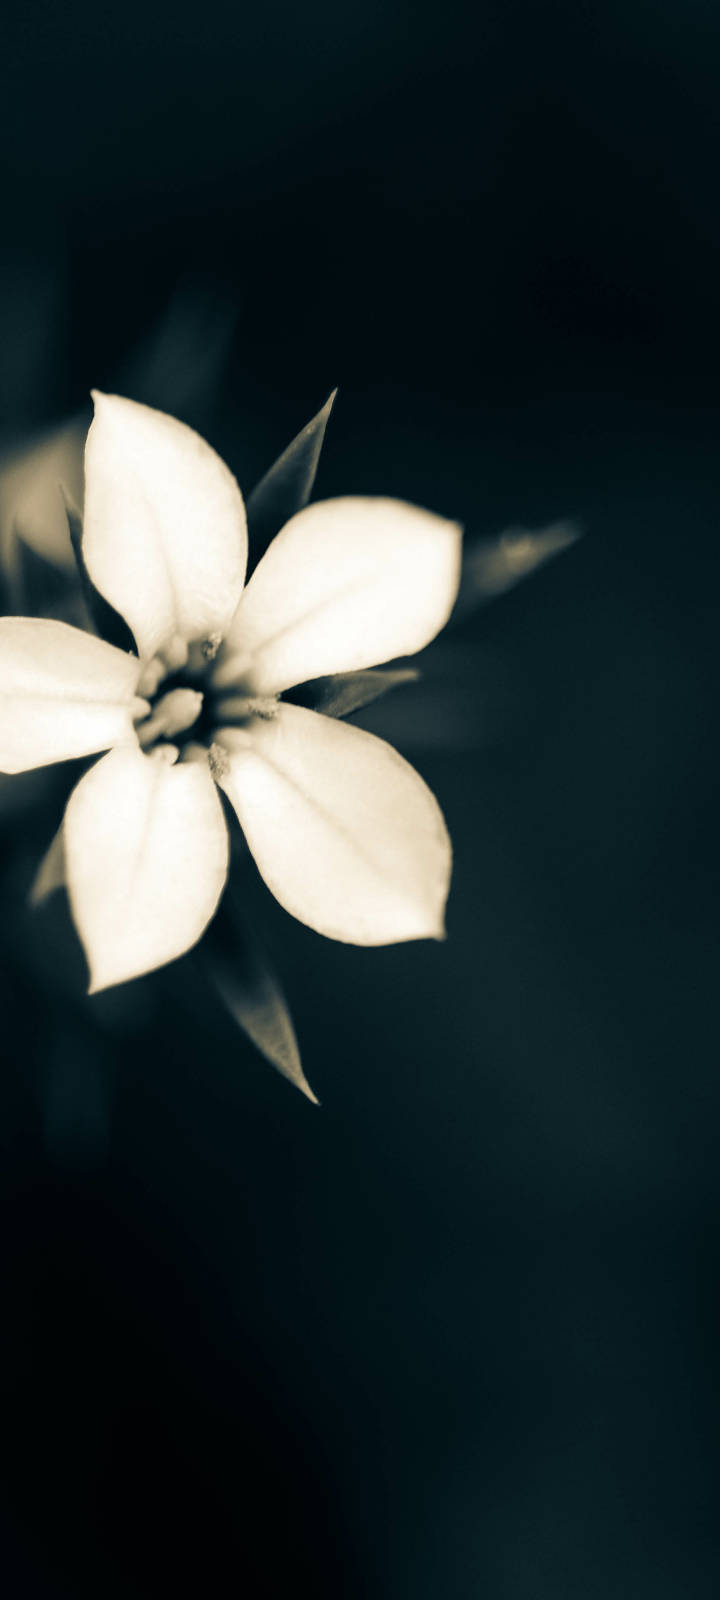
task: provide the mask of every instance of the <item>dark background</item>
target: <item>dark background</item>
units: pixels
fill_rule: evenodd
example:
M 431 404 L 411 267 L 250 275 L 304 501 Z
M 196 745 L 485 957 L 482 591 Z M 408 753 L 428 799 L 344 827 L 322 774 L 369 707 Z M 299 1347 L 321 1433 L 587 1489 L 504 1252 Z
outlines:
M 203 430 L 248 487 L 338 382 L 318 492 L 396 494 L 462 520 L 471 536 L 573 515 L 586 529 L 582 543 L 466 624 L 429 656 L 426 682 L 366 716 L 417 764 L 443 804 L 457 851 L 447 944 L 366 951 L 331 945 L 283 916 L 256 884 L 249 891 L 288 994 L 319 1111 L 290 1088 L 170 970 L 113 996 L 82 999 L 82 964 L 59 904 L 29 920 L 23 890 L 58 818 L 55 797 L 6 818 L 2 1075 L 4 1556 L 9 1597 L 221 1595 L 276 1596 L 308 1584 L 317 1596 L 421 1600 L 711 1600 L 720 1585 L 717 1497 L 720 1086 L 717 1074 L 716 539 L 720 520 L 719 11 L 706 0 L 479 4 L 474 9 L 358 4 L 99 8 L 17 6 L 2 25 L 0 136 L 4 168 L 0 236 L 0 425 L 9 440 L 78 412 L 91 384 L 139 395 L 138 356 L 182 307 L 156 377 L 143 391 Z

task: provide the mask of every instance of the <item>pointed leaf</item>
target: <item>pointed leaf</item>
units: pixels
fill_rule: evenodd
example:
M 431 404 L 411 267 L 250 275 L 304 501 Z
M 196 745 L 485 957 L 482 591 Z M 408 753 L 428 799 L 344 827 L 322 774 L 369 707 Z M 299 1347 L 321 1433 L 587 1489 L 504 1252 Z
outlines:
M 292 1021 L 278 981 L 259 942 L 242 916 L 235 895 L 227 890 L 219 911 L 202 944 L 200 954 L 207 974 L 230 1014 L 264 1058 L 314 1103 L 318 1102 L 304 1075 Z
M 458 620 L 475 608 L 488 602 L 517 585 L 554 557 L 570 547 L 581 537 L 581 530 L 571 522 L 559 522 L 539 530 L 510 529 L 495 539 L 481 540 L 465 547 L 460 588 L 453 620 Z
M 29 893 L 29 904 L 36 909 L 55 892 L 65 886 L 66 878 L 65 849 L 62 823 L 60 825 L 40 863 Z
M 417 681 L 420 675 L 418 670 L 413 668 L 396 669 L 371 669 L 319 678 L 304 684 L 292 693 L 292 702 L 334 718 L 342 718 L 370 704 L 396 687 Z
M 276 461 L 250 495 L 247 504 L 248 528 L 252 566 L 256 565 L 279 530 L 308 503 L 313 487 L 328 421 L 337 391 L 333 390 L 324 406 L 296 437 Z
M 65 486 L 60 484 L 60 490 L 66 513 L 72 550 L 74 555 L 83 595 L 91 623 L 99 636 L 124 651 L 133 651 L 134 644 L 130 630 L 123 618 L 103 597 L 92 582 L 84 558 L 82 546 L 83 532 L 82 515 Z

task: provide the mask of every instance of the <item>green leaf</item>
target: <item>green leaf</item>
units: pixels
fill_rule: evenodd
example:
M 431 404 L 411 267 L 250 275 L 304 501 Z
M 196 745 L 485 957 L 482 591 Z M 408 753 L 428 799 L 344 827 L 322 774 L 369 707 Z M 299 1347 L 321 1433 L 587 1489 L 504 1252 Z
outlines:
M 243 918 L 229 887 L 215 919 L 201 945 L 199 955 L 209 979 L 234 1020 L 265 1059 L 314 1103 L 318 1102 L 304 1075 L 292 1021 L 277 979 L 258 941 Z
M 324 406 L 295 438 L 261 480 L 248 498 L 247 509 L 251 564 L 256 565 L 278 531 L 308 503 L 313 487 L 327 424 L 337 391 L 333 390 Z
M 95 587 L 87 570 L 82 551 L 82 540 L 83 526 L 81 514 L 65 487 L 61 483 L 60 490 L 65 506 L 71 541 L 84 598 L 92 624 L 101 638 L 123 650 L 135 652 L 135 644 L 130 630 L 122 617 L 104 598 Z
M 287 696 L 303 706 L 334 718 L 342 718 L 367 705 L 396 687 L 419 680 L 420 672 L 413 668 L 373 669 L 355 671 L 328 676 L 309 681 Z
M 506 592 L 531 575 L 547 562 L 576 543 L 581 536 L 581 531 L 573 522 L 562 521 L 538 530 L 511 529 L 494 539 L 480 540 L 465 546 L 461 583 L 453 621 L 459 620 L 472 610 Z

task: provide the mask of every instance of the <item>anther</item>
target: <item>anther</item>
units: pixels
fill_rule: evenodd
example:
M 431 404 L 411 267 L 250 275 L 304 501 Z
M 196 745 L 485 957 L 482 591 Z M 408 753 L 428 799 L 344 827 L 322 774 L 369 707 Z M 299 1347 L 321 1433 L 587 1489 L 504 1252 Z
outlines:
M 220 782 L 230 770 L 230 762 L 228 754 L 220 744 L 216 742 L 210 746 L 208 753 L 208 759 L 211 773 L 216 782 Z
M 201 644 L 201 653 L 204 661 L 207 663 L 214 661 L 218 654 L 222 643 L 222 634 L 219 632 L 212 632 Z
M 223 642 L 223 635 L 218 631 L 213 631 L 207 636 L 200 640 L 193 641 L 189 646 L 186 666 L 188 674 L 192 676 L 202 676 L 217 657 Z

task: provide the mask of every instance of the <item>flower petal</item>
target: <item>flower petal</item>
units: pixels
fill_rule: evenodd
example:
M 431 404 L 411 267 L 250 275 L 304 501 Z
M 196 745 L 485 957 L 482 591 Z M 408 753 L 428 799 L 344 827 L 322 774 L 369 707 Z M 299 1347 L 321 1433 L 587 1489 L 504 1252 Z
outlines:
M 369 667 L 420 650 L 437 634 L 448 618 L 456 596 L 460 575 L 461 531 L 456 524 L 406 503 L 387 499 L 343 498 L 314 503 L 293 517 L 270 546 L 243 593 L 215 672 L 219 685 L 242 680 L 253 693 L 276 693 L 317 676 Z
M 235 478 L 209 445 L 187 426 L 160 412 L 120 397 L 95 394 L 95 419 L 89 431 L 85 457 L 86 482 L 83 551 L 89 574 L 102 595 L 129 623 L 141 655 L 147 660 L 178 636 L 187 642 L 225 633 L 240 596 L 247 562 L 247 534 L 244 504 Z
M 76 573 L 91 629 L 109 642 L 126 651 L 134 651 L 134 642 L 127 624 L 120 614 L 105 599 L 96 588 L 87 569 L 83 551 L 83 521 L 81 512 L 66 490 L 61 485 L 61 495 L 64 503 L 71 545 L 76 565 Z
M 217 779 L 233 804 L 262 877 L 281 904 L 295 917 L 326 936 L 350 943 L 376 945 L 443 935 L 443 915 L 451 868 L 450 840 L 437 802 L 419 775 L 392 747 L 363 730 L 290 704 L 281 704 L 272 720 L 257 719 L 248 729 L 222 729 L 218 735 Z
M 132 719 L 143 704 L 134 698 L 141 665 L 138 659 L 77 628 L 48 619 L 7 617 L 0 619 L 0 771 L 12 773 L 104 750 L 117 743 L 136 743 Z
M 228 838 L 222 807 L 206 764 L 195 762 L 176 765 L 129 750 L 113 750 L 84 777 L 70 796 L 64 823 L 67 882 L 73 916 L 87 956 L 92 992 L 140 975 L 178 957 L 198 941 L 216 908 L 227 874 Z

